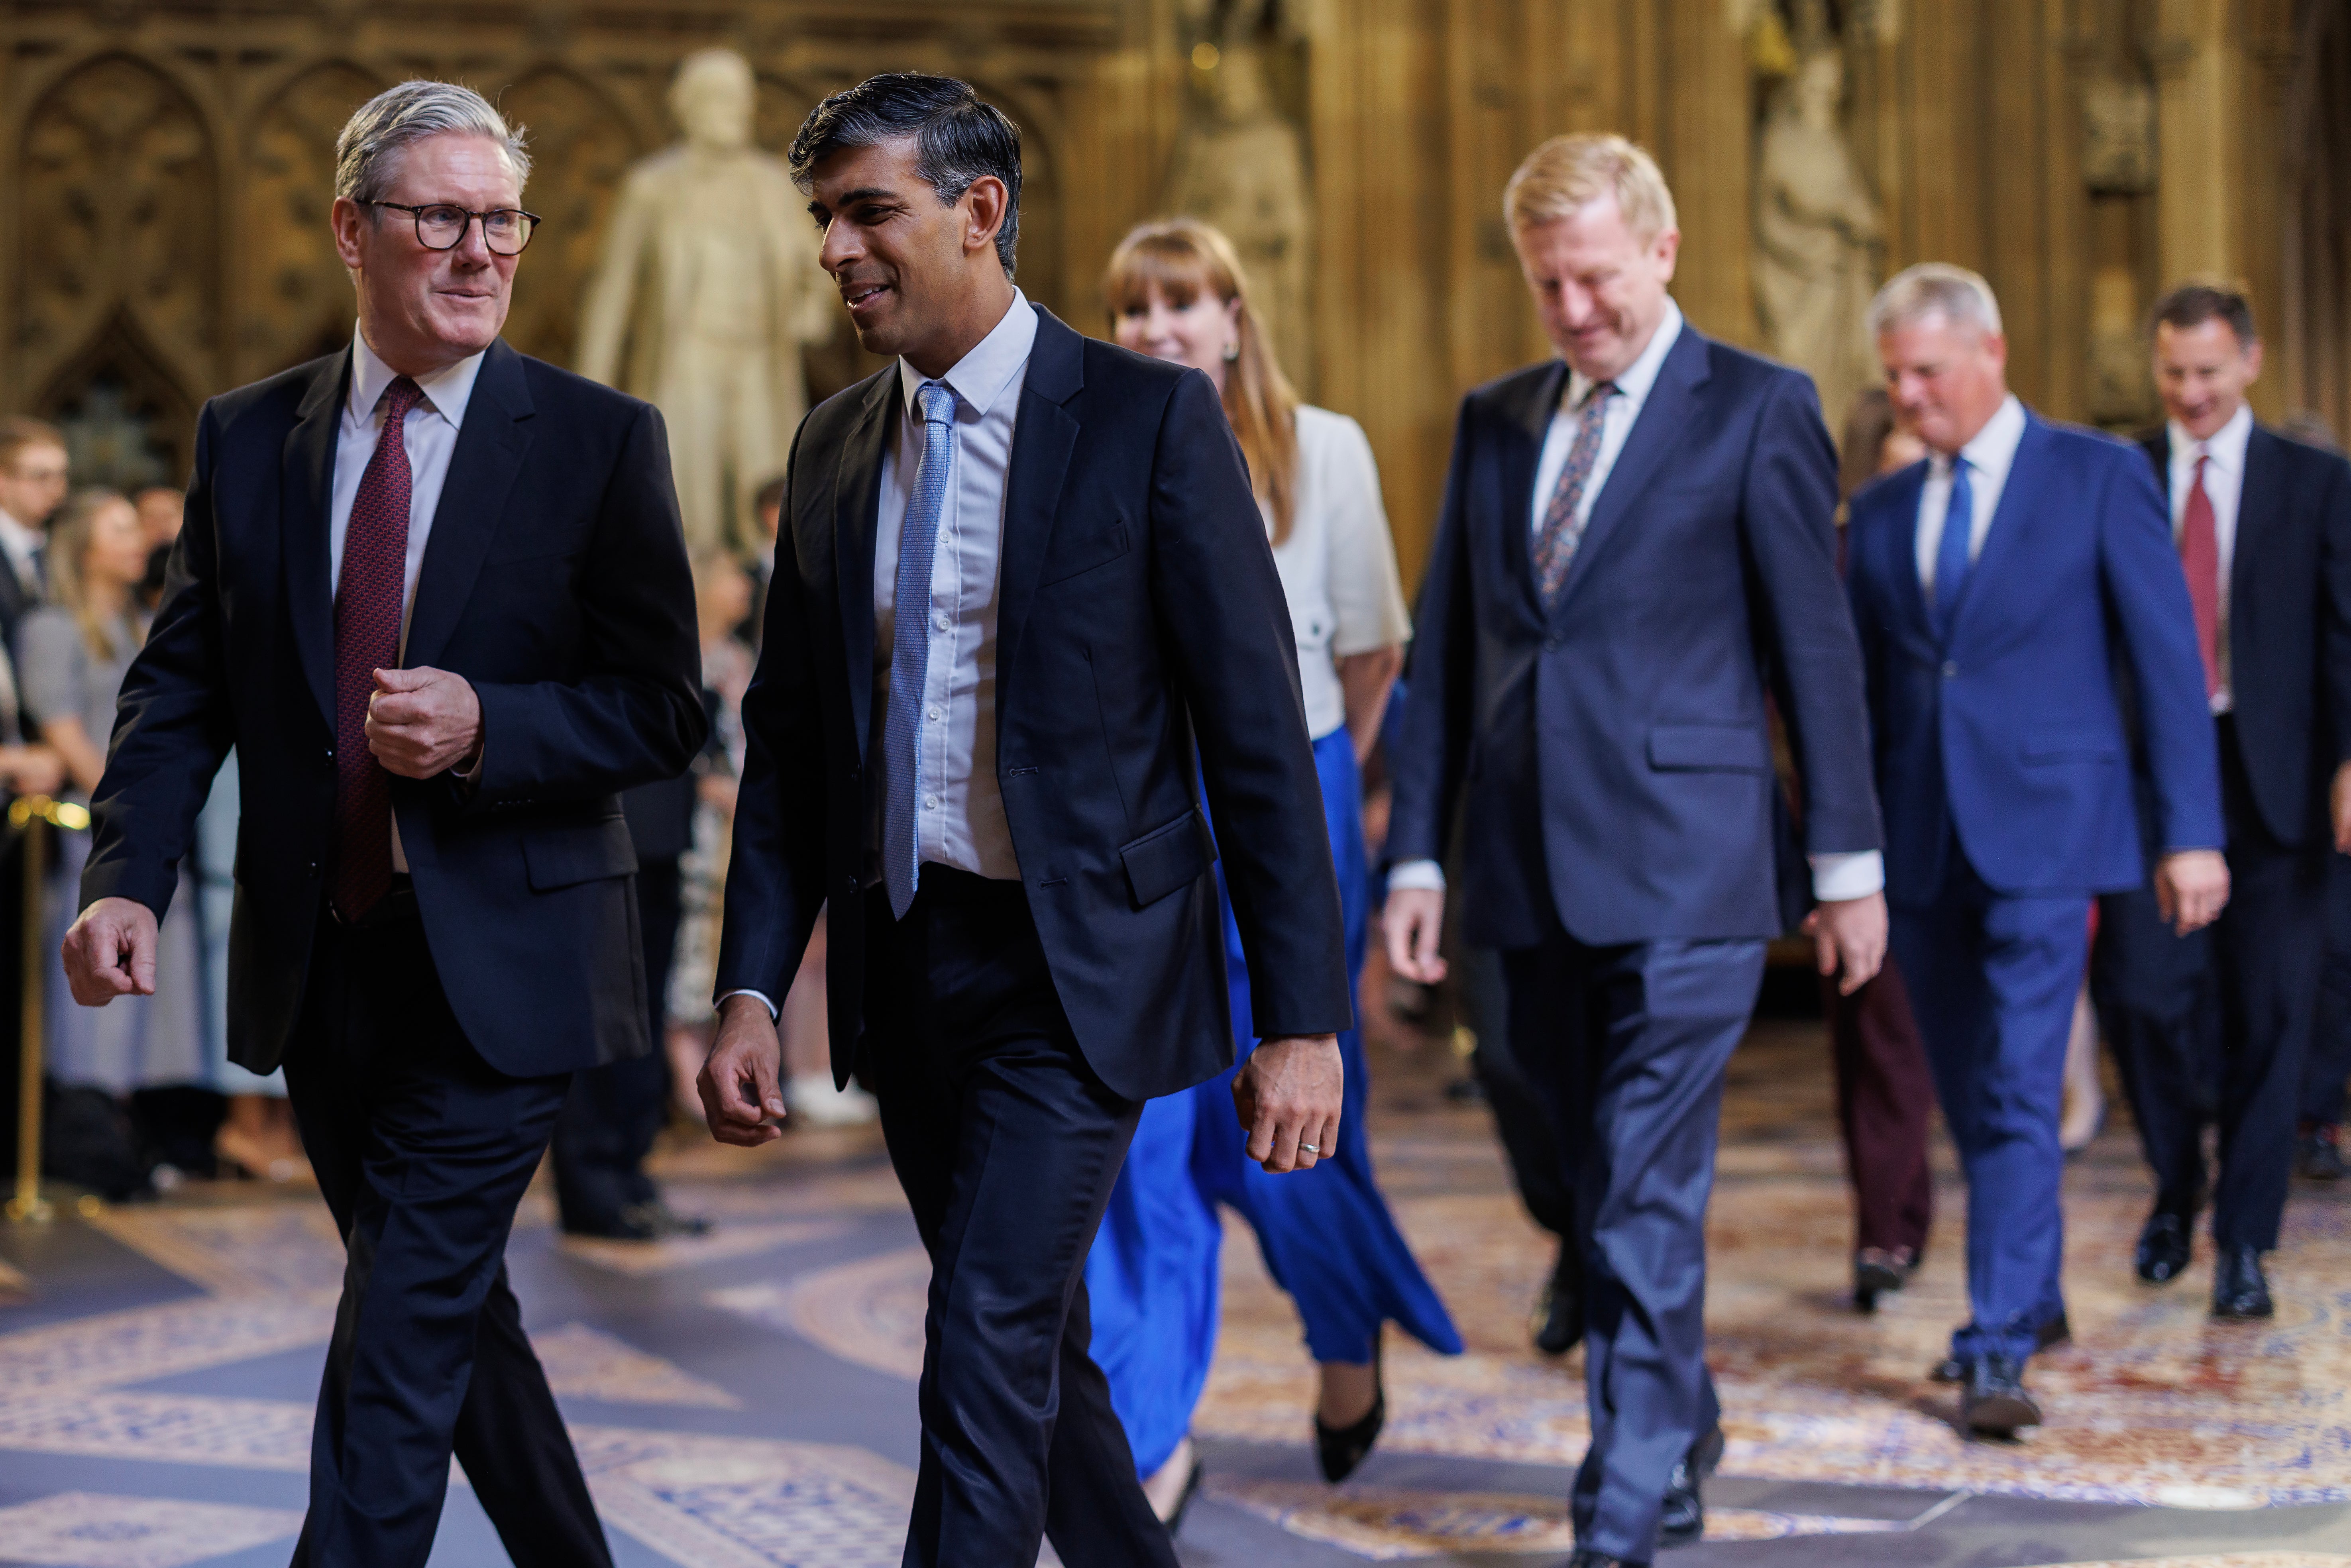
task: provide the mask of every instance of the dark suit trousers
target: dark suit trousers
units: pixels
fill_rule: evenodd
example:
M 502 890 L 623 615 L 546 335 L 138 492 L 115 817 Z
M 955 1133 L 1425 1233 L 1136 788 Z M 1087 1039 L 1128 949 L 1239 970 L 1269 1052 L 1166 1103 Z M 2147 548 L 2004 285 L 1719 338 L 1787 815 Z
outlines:
M 922 1455 L 904 1562 L 911 1568 L 998 1568 L 1034 1563 L 1047 1535 L 1068 1563 L 1176 1566 L 1171 1542 L 1146 1502 L 1103 1375 L 1092 1359 L 1083 1265 L 1140 1114 L 1141 1103 L 1117 1096 L 1087 1066 L 1059 1000 L 1020 883 L 986 879 L 933 863 L 922 866 L 918 894 L 903 922 L 892 918 L 885 892 L 869 892 L 862 1078 L 878 1097 L 885 1142 L 933 1265 L 921 1381 Z
M 2221 1247 L 2275 1248 L 2294 1158 L 2294 1126 L 2325 951 L 2326 850 L 2283 846 L 2269 833 L 2251 796 L 2238 748 L 2222 719 L 2221 770 L 2231 882 L 2230 903 L 2214 925 L 2182 938 L 2164 925 L 2150 887 L 2103 898 L 2095 987 L 2105 1035 L 2116 1054 L 2158 1188 L 2157 1207 L 2192 1218 L 2207 1193 L 2201 1132 L 2208 1122 L 2219 1125 L 2220 1167 L 2212 1191 L 2214 1240 Z
M 570 1075 L 516 1080 L 495 1071 L 468 1045 L 444 996 L 411 894 L 397 890 L 357 929 L 321 919 L 302 1018 L 285 1064 L 291 1103 L 318 1180 L 346 1241 L 347 1267 L 314 1427 L 309 1508 L 293 1561 L 297 1568 L 423 1568 L 438 1526 L 453 1450 L 518 1568 L 610 1565 L 609 1554 L 580 1467 L 508 1286 L 502 1259 L 516 1208 L 544 1152 Z
M 1949 846 L 1944 883 L 1935 904 L 1891 908 L 1891 939 L 1969 1188 L 1967 1253 L 1971 1320 L 1953 1335 L 1953 1354 L 1962 1359 L 1999 1351 L 2022 1362 L 2033 1354 L 2040 1326 L 2063 1312 L 2061 1190 L 2064 1162 L 2058 1134 L 2063 1073 L 2074 1009 L 2087 962 L 2088 897 L 2002 895 L 1983 883 L 1954 838 Z
M 2325 949 L 2316 1016 L 2302 1080 L 2300 1119 L 2318 1124 L 2340 1124 L 2345 1118 L 2346 1080 L 2351 1080 L 2351 856 L 2326 853 Z
M 1583 1260 L 1587 1393 L 1593 1441 L 1573 1483 L 1572 1507 L 1579 1543 L 1632 1563 L 1652 1560 L 1668 1473 L 1698 1436 L 1719 1420 L 1719 1406 L 1704 1358 L 1704 1215 L 1710 1194 L 1726 1064 L 1749 1022 L 1762 978 L 1765 943 L 1656 941 L 1615 947 L 1588 947 L 1556 926 L 1541 946 L 1505 951 L 1511 1055 L 1543 1095 L 1575 1202 L 1576 1239 Z
M 1823 984 L 1831 1026 L 1837 1110 L 1855 1207 L 1857 1248 L 1923 1256 L 1932 1218 L 1933 1193 L 1928 1146 L 1936 1089 L 1898 966 L 1889 957 L 1876 976 L 1849 997 L 1840 995 L 1833 980 Z
M 576 1075 L 555 1129 L 552 1149 L 556 1190 L 562 1222 L 569 1228 L 601 1230 L 618 1223 L 625 1209 L 656 1201 L 660 1194 L 643 1166 L 667 1116 L 671 1100 L 668 1060 L 665 1050 L 666 997 L 681 917 L 681 874 L 678 858 L 641 859 L 636 886 L 649 1002 L 649 1037 L 654 1047 L 647 1056 L 615 1061 Z

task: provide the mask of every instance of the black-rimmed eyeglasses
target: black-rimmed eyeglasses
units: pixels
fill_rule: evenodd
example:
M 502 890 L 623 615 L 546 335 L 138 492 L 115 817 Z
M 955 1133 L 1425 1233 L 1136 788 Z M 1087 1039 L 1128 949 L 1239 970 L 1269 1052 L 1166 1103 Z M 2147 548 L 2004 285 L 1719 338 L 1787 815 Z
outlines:
M 437 251 L 452 250 L 462 243 L 469 225 L 478 219 L 487 248 L 498 256 L 517 256 L 526 247 L 540 220 L 538 214 L 512 207 L 476 213 L 448 203 L 416 205 L 371 200 L 364 204 L 406 212 L 412 215 L 420 245 Z

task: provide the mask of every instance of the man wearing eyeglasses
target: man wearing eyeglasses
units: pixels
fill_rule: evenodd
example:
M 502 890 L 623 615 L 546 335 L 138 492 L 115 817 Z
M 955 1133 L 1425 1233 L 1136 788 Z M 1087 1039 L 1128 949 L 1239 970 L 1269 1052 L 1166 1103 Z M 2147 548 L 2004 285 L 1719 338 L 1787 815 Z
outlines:
M 610 1565 L 597 1516 L 501 1264 L 507 1234 L 575 1071 L 648 1051 L 648 1004 L 621 790 L 681 773 L 705 740 L 693 596 L 661 419 L 652 407 L 517 353 L 497 339 L 534 218 L 519 205 L 529 161 L 520 136 L 470 89 L 412 80 L 363 105 L 339 138 L 333 237 L 356 287 L 358 329 L 350 349 L 213 400 L 200 415 L 194 475 L 158 620 L 125 681 L 66 969 L 84 1006 L 154 991 L 156 932 L 214 770 L 231 745 L 239 752 L 242 801 L 228 1002 L 230 1056 L 257 1072 L 283 1064 L 305 1146 L 348 1248 L 348 1265 L 313 1430 L 310 1500 L 295 1564 L 421 1568 L 430 1553 L 455 1454 L 517 1564 Z

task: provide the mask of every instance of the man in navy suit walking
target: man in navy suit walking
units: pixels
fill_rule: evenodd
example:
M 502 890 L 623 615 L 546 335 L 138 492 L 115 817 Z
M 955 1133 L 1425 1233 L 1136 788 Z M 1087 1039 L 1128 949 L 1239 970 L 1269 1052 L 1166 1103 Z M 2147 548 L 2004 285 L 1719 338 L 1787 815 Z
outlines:
M 2158 1194 L 2137 1248 L 2136 1270 L 2148 1283 L 2170 1282 L 2189 1263 L 2194 1219 L 2207 1192 L 2203 1128 L 2218 1123 L 2220 1162 L 2210 1194 L 2216 1260 L 2211 1312 L 2222 1319 L 2270 1317 L 2273 1310 L 2260 1255 L 2276 1247 L 2292 1166 L 2296 1099 L 2321 987 L 2328 852 L 2351 837 L 2351 465 L 2261 426 L 2244 398 L 2262 362 L 2249 302 L 2233 290 L 2192 283 L 2171 292 L 2154 310 L 2154 371 L 2169 419 L 2141 443 L 2165 491 L 2186 577 L 2219 753 L 2232 897 L 2212 929 L 2182 936 L 2167 928 L 2148 887 L 2105 897 L 2094 982 L 2107 1037 L 2120 1064 Z
M 1573 1489 L 1578 1568 L 1650 1562 L 1656 1549 L 1703 1532 L 1698 1481 L 1720 1453 L 1719 1407 L 1703 1360 L 1704 1236 L 1724 1070 L 1756 1001 L 1768 940 L 1782 929 L 1774 874 L 1774 778 L 1766 692 L 1777 694 L 1803 782 L 1823 966 L 1854 989 L 1878 968 L 1886 919 L 1857 653 L 1834 567 L 1835 458 L 1807 378 L 1698 335 L 1667 294 L 1679 243 L 1671 195 L 1649 154 L 1618 136 L 1575 136 L 1546 142 L 1514 174 L 1503 203 L 1527 279 L 1559 358 L 1474 391 L 1463 402 L 1437 543 L 1426 577 L 1395 775 L 1387 936 L 1392 964 L 1409 979 L 1441 977 L 1442 855 L 1461 809 L 1468 940 L 1503 952 L 1510 1055 L 1544 1093 L 1575 1202 L 1593 1442 Z
M 1090 1340 L 1082 1266 L 1145 1099 L 1205 1082 L 1233 1061 L 1214 862 L 1220 858 L 1249 962 L 1259 1046 L 1235 1081 L 1249 1156 L 1286 1173 L 1332 1149 L 1343 1084 L 1335 1032 L 1351 1022 L 1343 925 L 1283 593 L 1242 459 L 1207 377 L 1081 337 L 1013 286 L 1021 167 L 1018 128 L 957 79 L 896 72 L 832 95 L 802 125 L 790 157 L 862 345 L 894 361 L 812 413 L 794 443 L 758 671 L 743 703 L 747 748 L 718 964 L 721 1030 L 698 1083 L 717 1138 L 751 1146 L 779 1135 L 776 1011 L 824 905 L 834 1076 L 856 1070 L 879 1098 L 884 1139 L 934 1265 L 919 1398 L 924 1440 L 904 1561 L 911 1565 L 1032 1563 L 1048 1534 L 1066 1563 L 1175 1565 L 1169 1535 L 1147 1505 Z
M 2091 896 L 2138 885 L 2146 874 L 2116 669 L 2132 676 L 2149 768 L 2154 891 L 2165 920 L 2182 933 L 2210 924 L 2228 898 L 2212 736 L 2188 596 L 2164 511 L 2143 455 L 2111 438 L 2037 420 L 2007 391 L 1998 304 L 1984 279 L 1961 268 L 1928 263 L 1899 274 L 1876 297 L 1870 317 L 1896 412 L 1931 455 L 1860 492 L 1850 508 L 1848 580 L 1865 663 L 1886 841 L 1893 952 L 1908 983 L 1942 1105 L 1969 1182 L 1968 1254 L 1971 1319 L 1953 1334 L 1952 1364 L 1970 1429 L 2004 1437 L 2042 1418 L 2021 1377 L 2032 1352 L 2062 1335 L 2059 1105 L 2070 1019 L 2085 971 Z

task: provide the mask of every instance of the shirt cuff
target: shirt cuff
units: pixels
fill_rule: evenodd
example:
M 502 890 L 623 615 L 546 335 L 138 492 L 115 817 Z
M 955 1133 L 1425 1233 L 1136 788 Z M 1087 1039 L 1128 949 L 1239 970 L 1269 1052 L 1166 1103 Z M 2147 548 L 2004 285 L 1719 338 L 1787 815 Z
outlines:
M 1810 855 L 1809 859 L 1812 869 L 1814 898 L 1821 903 L 1845 902 L 1882 892 L 1886 883 L 1882 852 L 1869 851 Z
M 744 988 L 723 993 L 717 999 L 717 1006 L 721 1008 L 726 1000 L 737 996 L 747 996 L 757 998 L 769 1012 L 772 1019 L 779 1019 L 779 1009 L 777 1005 L 765 992 L 753 988 Z
M 1440 863 L 1431 858 L 1398 862 L 1388 871 L 1387 886 L 1391 893 L 1400 890 L 1424 890 L 1443 893 L 1447 885 Z

